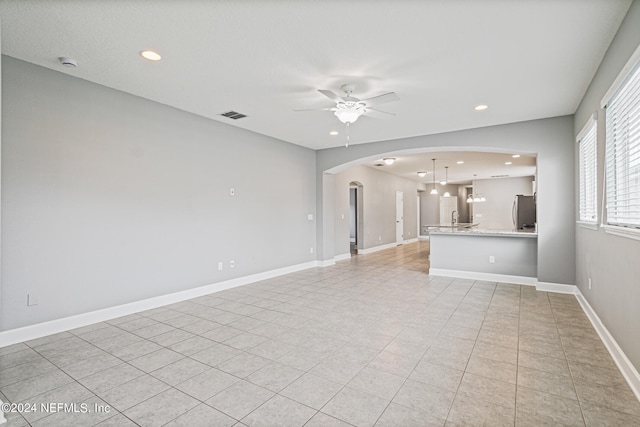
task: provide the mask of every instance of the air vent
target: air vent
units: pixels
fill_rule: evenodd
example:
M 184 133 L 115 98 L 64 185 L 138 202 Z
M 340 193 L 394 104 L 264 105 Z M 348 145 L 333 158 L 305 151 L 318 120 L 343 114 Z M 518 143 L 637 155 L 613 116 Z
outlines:
M 229 112 L 222 113 L 219 115 L 236 120 L 247 117 L 247 116 L 241 113 L 239 113 L 235 111 L 227 111 Z
M 386 166 L 382 163 L 376 163 L 378 164 L 374 164 L 374 166 L 379 167 L 381 167 Z
M 491 176 L 491 178 L 501 178 L 508 177 L 511 175 L 495 175 Z

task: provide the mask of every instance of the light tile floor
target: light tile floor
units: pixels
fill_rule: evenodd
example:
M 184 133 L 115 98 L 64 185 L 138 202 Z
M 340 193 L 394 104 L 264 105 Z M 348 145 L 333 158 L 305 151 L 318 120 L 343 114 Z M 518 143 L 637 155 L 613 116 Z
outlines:
M 233 426 L 441 426 L 640 425 L 640 406 L 573 296 L 540 292 L 531 287 L 428 276 L 428 242 L 419 242 L 343 261 L 332 267 L 311 269 L 0 349 L 0 400 L 17 403 L 77 404 L 76 410 L 88 413 L 29 411 L 8 414 L 8 426 Z

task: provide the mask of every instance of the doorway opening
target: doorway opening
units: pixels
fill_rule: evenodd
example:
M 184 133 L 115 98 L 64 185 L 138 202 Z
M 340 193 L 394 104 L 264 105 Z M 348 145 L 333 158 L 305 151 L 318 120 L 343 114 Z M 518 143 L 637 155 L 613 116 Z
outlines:
M 357 255 L 359 249 L 363 249 L 363 236 L 364 238 L 362 217 L 363 209 L 363 185 L 357 181 L 349 182 L 349 203 L 350 207 L 349 211 L 350 227 L 350 253 L 353 255 Z

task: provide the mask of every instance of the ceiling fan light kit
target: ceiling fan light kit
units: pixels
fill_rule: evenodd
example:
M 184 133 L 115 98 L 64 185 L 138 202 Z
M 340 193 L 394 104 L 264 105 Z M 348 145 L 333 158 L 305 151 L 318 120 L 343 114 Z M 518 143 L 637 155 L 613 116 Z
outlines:
M 322 108 L 318 110 L 332 111 L 339 121 L 343 123 L 347 126 L 347 147 L 349 139 L 348 130 L 349 125 L 357 121 L 359 117 L 364 115 L 376 118 L 390 118 L 395 116 L 395 114 L 382 111 L 372 108 L 372 106 L 394 101 L 400 98 L 393 92 L 391 92 L 366 99 L 361 100 L 351 95 L 355 88 L 355 84 L 343 84 L 340 88 L 346 95 L 341 97 L 329 90 L 318 89 L 319 92 L 331 100 L 336 103 L 335 107 L 329 108 Z M 294 110 L 297 111 L 310 111 L 308 110 Z
M 347 124 L 353 123 L 365 112 L 364 108 L 351 108 L 343 107 L 339 105 L 334 113 L 337 118 L 343 123 Z

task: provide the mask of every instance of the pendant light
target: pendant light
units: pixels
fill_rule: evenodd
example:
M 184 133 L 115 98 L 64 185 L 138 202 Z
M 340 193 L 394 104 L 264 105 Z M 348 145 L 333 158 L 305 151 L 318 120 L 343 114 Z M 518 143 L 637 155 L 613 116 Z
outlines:
M 448 183 L 448 166 L 445 166 L 445 180 L 440 183 L 443 185 L 449 184 Z M 451 196 L 449 192 L 447 190 L 444 194 L 444 197 L 449 197 Z
M 442 185 L 444 185 L 448 184 L 448 166 L 445 166 L 445 175 L 446 173 L 445 179 L 444 181 L 440 181 L 441 186 Z
M 430 193 L 432 195 L 436 195 L 438 194 L 438 190 L 436 188 L 435 169 L 435 163 L 436 159 L 434 158 L 432 159 L 433 163 L 433 188 Z
M 487 201 L 483 194 L 473 193 L 473 187 L 472 189 L 472 193 L 468 194 L 468 196 L 466 202 L 469 203 L 473 203 L 483 202 Z M 477 174 L 474 174 L 474 181 L 476 180 Z

